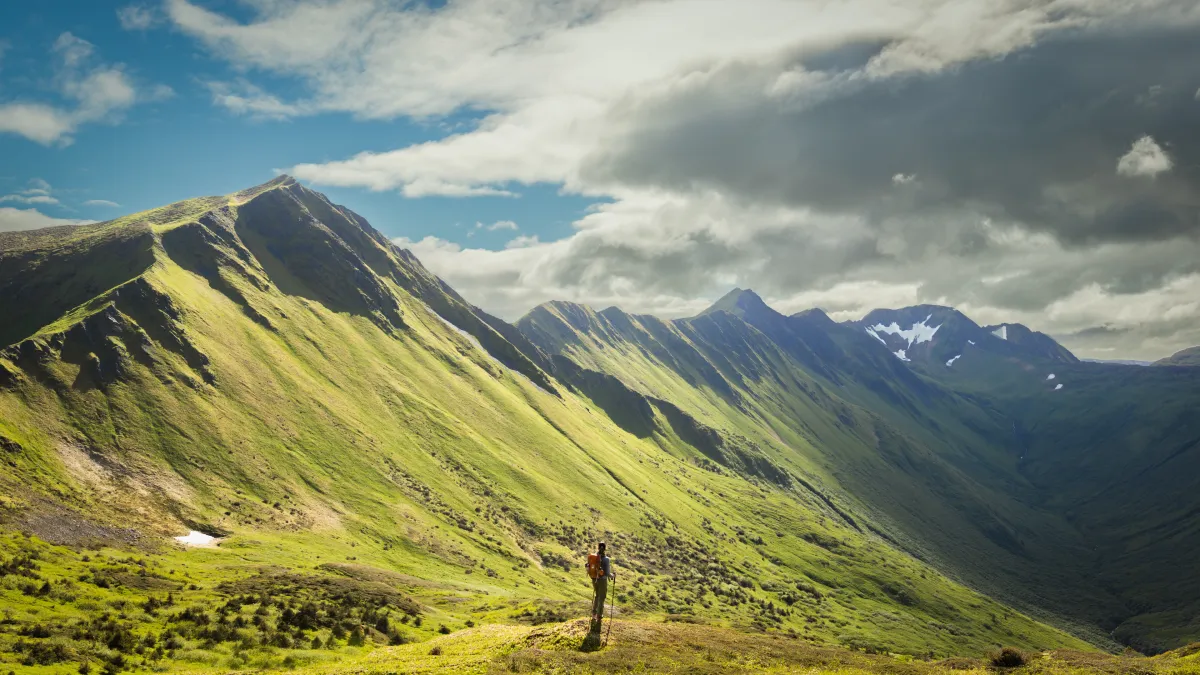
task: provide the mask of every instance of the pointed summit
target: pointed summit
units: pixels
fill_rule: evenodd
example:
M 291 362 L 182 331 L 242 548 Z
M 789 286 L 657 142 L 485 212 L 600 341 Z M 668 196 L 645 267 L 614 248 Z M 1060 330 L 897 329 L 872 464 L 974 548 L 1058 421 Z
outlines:
M 230 200 L 235 203 L 243 203 L 261 194 L 277 188 L 284 188 L 297 185 L 297 181 L 292 177 L 286 174 L 280 174 L 279 176 L 263 184 L 239 191 L 230 196 Z
M 794 319 L 808 321 L 821 326 L 826 327 L 831 326 L 836 324 L 822 308 L 810 308 L 795 313 L 790 316 Z
M 760 314 L 766 312 L 773 314 L 777 313 L 765 303 L 760 296 L 750 289 L 735 288 L 714 303 L 700 314 L 701 315 L 722 311 L 744 318 L 748 315 Z

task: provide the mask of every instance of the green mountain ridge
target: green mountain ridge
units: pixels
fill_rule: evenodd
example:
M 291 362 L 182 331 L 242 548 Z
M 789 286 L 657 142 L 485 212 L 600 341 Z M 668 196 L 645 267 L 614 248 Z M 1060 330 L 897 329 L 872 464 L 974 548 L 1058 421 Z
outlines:
M 39 672 L 73 672 L 96 630 L 110 637 L 94 658 L 111 664 L 127 657 L 140 667 L 280 667 L 285 659 L 332 662 L 382 643 L 414 640 L 477 623 L 555 621 L 584 614 L 589 595 L 579 567 L 588 545 L 604 537 L 617 555 L 622 610 L 644 616 L 679 617 L 873 651 L 976 655 L 1001 643 L 1031 648 L 1113 646 L 1111 637 L 1153 652 L 1200 635 L 1188 621 L 1200 592 L 1167 550 L 1200 541 L 1190 528 L 1156 544 L 1138 539 L 1137 528 L 1187 524 L 1189 474 L 1174 468 L 1189 459 L 1198 430 L 1184 418 L 1198 387 L 1183 369 L 1156 369 L 1156 380 L 1125 380 L 1132 387 L 1167 387 L 1172 405 L 1110 396 L 1111 368 L 1058 362 L 1077 415 L 1107 405 L 1106 426 L 1053 414 L 1050 388 L 1025 391 L 1046 364 L 1039 355 L 984 351 L 940 373 L 901 361 L 867 332 L 812 311 L 784 317 L 751 292 L 738 292 L 697 317 L 673 321 L 562 302 L 540 305 L 513 326 L 475 307 L 354 213 L 284 176 L 233 195 L 190 200 L 100 224 L 0 236 L 0 433 L 0 596 L 11 614 L 0 629 L 0 663 L 50 659 Z M 1109 494 L 1150 511 L 1118 528 L 1103 505 Z M 180 548 L 170 540 L 192 529 L 222 538 L 216 548 Z M 1095 447 L 1106 458 L 1079 476 L 1067 475 Z M 1088 443 L 1060 445 L 1089 424 Z M 1141 414 L 1149 421 L 1133 431 L 1119 425 Z M 122 652 L 125 634 L 149 646 Z M 261 619 L 233 622 L 239 606 Z M 1088 493 L 1089 479 L 1115 492 Z M 1123 487 L 1118 477 L 1145 476 Z
M 664 323 L 686 337 L 690 355 L 698 344 L 712 370 L 735 354 L 763 354 L 764 347 L 730 348 L 730 336 L 764 337 L 778 350 L 767 378 L 748 362 L 718 390 L 688 373 L 707 366 L 677 367 L 678 353 L 658 338 L 666 328 L 618 331 L 604 321 L 614 310 L 564 329 L 551 326 L 553 318 L 586 315 L 586 308 L 537 308 L 517 324 L 548 353 L 558 352 L 655 395 L 680 402 L 694 416 L 731 423 L 764 447 L 777 447 L 773 459 L 785 464 L 800 447 L 788 433 L 816 440 L 799 453 L 810 462 L 802 466 L 819 474 L 892 542 L 985 591 L 1061 625 L 1090 630 L 1151 651 L 1181 644 L 1190 634 L 1197 590 L 1187 574 L 1171 563 L 1170 549 L 1189 550 L 1198 541 L 1188 526 L 1165 541 L 1136 536 L 1141 530 L 1167 532 L 1193 509 L 1195 484 L 1182 469 L 1200 448 L 1198 429 L 1192 419 L 1200 384 L 1187 373 L 1155 376 L 1116 366 L 1081 363 L 1050 338 L 1011 323 L 1004 339 L 949 308 L 927 306 L 874 312 L 863 321 L 838 325 L 814 310 L 786 317 L 770 309 L 756 294 L 737 289 L 696 318 Z M 847 408 L 875 419 L 875 441 L 811 434 L 816 417 L 845 420 Z M 891 352 L 892 345 L 863 329 L 885 322 L 879 334 L 918 347 L 906 362 Z M 705 331 L 704 322 L 727 317 L 721 331 Z M 1120 506 L 1126 503 L 1144 505 L 1132 516 Z M 647 327 L 662 323 L 652 317 L 634 317 Z M 1096 493 L 1121 496 L 1115 504 L 1098 498 Z M 876 447 L 877 454 L 860 455 L 862 447 Z M 821 458 L 825 472 L 813 468 L 813 458 Z

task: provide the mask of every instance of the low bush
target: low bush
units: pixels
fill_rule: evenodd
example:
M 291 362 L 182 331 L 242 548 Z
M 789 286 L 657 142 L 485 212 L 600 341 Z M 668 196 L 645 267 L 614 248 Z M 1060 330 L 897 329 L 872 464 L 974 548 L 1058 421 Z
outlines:
M 1027 664 L 1028 660 L 1027 656 L 1021 651 L 1015 648 L 1009 647 L 1005 647 L 1000 650 L 990 655 L 990 661 L 992 665 L 998 668 L 1016 668 Z

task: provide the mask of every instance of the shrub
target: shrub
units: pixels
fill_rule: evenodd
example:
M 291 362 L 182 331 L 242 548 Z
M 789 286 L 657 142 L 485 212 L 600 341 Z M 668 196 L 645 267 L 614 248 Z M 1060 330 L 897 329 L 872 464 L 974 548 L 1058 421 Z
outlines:
M 990 660 L 993 666 L 1000 668 L 1014 668 L 1022 666 L 1026 664 L 1028 660 L 1025 654 L 1016 648 L 1009 647 L 1005 647 L 990 656 Z
M 434 646 L 429 653 L 432 656 L 440 656 L 442 653 L 442 648 L 439 646 Z
M 74 659 L 76 655 L 74 650 L 65 641 L 57 640 L 28 643 L 19 640 L 14 646 L 14 651 L 25 653 L 24 665 L 50 665 Z

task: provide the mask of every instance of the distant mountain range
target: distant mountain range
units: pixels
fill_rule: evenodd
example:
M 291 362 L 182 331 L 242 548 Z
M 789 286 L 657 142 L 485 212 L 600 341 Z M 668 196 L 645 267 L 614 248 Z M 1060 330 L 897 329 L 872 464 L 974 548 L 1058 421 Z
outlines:
M 63 546 L 120 545 L 175 567 L 161 546 L 190 529 L 225 538 L 221 548 L 190 561 L 211 576 L 209 588 L 178 588 L 180 602 L 225 602 L 251 573 L 332 574 L 394 584 L 440 622 L 573 615 L 590 597 L 577 567 L 595 539 L 611 540 L 630 582 L 622 606 L 647 614 L 713 621 L 879 651 L 976 654 L 1001 643 L 1033 648 L 1131 645 L 1152 652 L 1200 639 L 1200 582 L 1189 563 L 1200 554 L 1200 372 L 1187 368 L 1122 368 L 1080 360 L 1048 336 L 1016 323 L 981 326 L 951 307 L 876 309 L 860 321 L 837 323 L 818 308 L 784 316 L 751 291 L 736 289 L 695 317 L 670 320 L 565 302 L 544 303 L 511 325 L 475 307 L 357 215 L 283 176 L 234 195 L 196 199 L 94 225 L 0 236 L 0 453 L 10 469 L 0 475 L 0 522 Z M 88 615 L 112 598 L 91 590 L 70 601 L 27 596 L 31 617 Z M 137 614 L 137 630 L 149 631 L 159 617 Z M 123 591 L 145 603 L 150 585 Z M 56 548 L 62 560 L 81 565 L 71 548 Z

